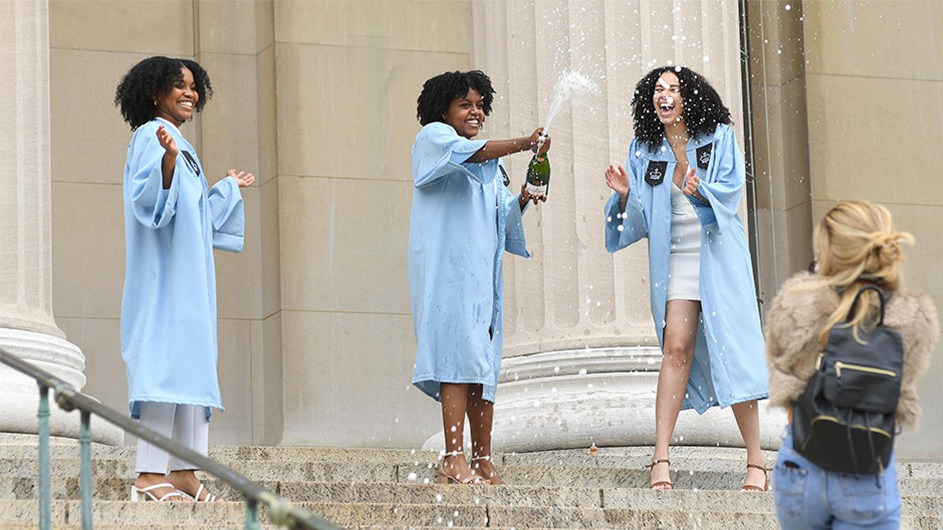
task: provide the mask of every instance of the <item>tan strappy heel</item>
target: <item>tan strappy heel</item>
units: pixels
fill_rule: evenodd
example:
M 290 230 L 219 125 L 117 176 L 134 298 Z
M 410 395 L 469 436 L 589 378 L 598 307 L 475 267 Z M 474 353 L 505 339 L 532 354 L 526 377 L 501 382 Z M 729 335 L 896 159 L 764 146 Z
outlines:
M 480 461 L 494 462 L 491 455 L 486 456 L 481 456 L 473 457 L 469 462 L 472 463 Z M 481 475 L 478 476 L 482 476 L 482 479 L 486 481 L 487 484 L 493 484 L 490 477 L 484 477 Z M 473 472 L 478 473 L 480 469 L 480 465 L 478 465 L 477 468 L 473 466 Z M 503 486 L 503 478 L 501 481 Z
M 445 457 L 450 456 L 460 456 L 464 455 L 464 451 L 455 451 L 453 452 L 445 453 L 439 466 L 438 475 L 438 483 L 443 484 L 482 485 L 490 484 L 490 481 L 474 474 L 471 475 L 460 481 L 456 476 L 448 474 L 445 470 Z
M 664 481 L 660 481 L 656 482 L 650 484 L 650 488 L 656 490 L 673 490 L 673 483 L 669 480 Z M 654 466 L 663 463 L 670 466 L 670 463 L 668 459 L 656 459 L 642 469 L 648 469 L 651 471 L 653 471 Z M 669 471 L 669 478 L 670 476 L 670 469 Z
M 745 484 L 741 487 L 741 491 L 746 492 L 765 492 L 769 491 L 769 483 L 768 472 L 770 469 L 764 466 L 753 464 L 746 464 L 747 469 L 752 468 L 757 469 L 763 472 L 764 476 L 764 485 L 761 489 L 759 486 Z

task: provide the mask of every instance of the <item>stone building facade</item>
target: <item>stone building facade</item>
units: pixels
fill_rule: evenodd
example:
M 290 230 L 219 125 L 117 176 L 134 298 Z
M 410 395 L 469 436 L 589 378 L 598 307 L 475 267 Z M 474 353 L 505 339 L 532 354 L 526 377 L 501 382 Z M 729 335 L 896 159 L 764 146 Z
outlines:
M 90 394 L 121 410 L 128 399 L 119 347 L 119 316 L 124 263 L 121 175 L 130 131 L 113 105 L 114 88 L 133 63 L 154 54 L 195 58 L 209 71 L 216 92 L 204 112 L 182 129 L 199 151 L 211 184 L 232 167 L 255 172 L 258 184 L 244 192 L 247 215 L 246 246 L 241 255 L 218 254 L 220 374 L 226 412 L 213 421 L 213 443 L 418 448 L 439 430 L 439 407 L 409 386 L 415 348 L 405 265 L 412 186 L 408 154 L 416 132 L 415 101 L 424 80 L 445 70 L 483 69 L 493 77 L 498 94 L 484 137 L 522 136 L 543 123 L 554 83 L 566 68 L 581 71 L 599 82 L 600 93 L 554 122 L 553 197 L 525 217 L 532 260 L 506 260 L 506 356 L 498 402 L 495 445 L 516 450 L 652 443 L 654 385 L 660 358 L 648 307 L 647 262 L 643 245 L 611 256 L 603 249 L 602 207 L 608 195 L 601 172 L 608 163 L 623 162 L 632 133 L 629 105 L 636 80 L 656 64 L 684 64 L 707 75 L 732 111 L 738 138 L 752 161 L 751 188 L 741 213 L 750 220 L 761 302 L 770 301 L 780 283 L 811 260 L 811 227 L 839 199 L 883 201 L 918 241 L 906 267 L 910 286 L 943 301 L 943 289 L 931 274 L 943 252 L 936 229 L 943 221 L 943 159 L 943 40 L 943 6 L 938 2 L 736 0 L 296 0 L 164 0 L 2 0 L 3 59 L 15 60 L 17 76 L 3 76 L 4 104 L 3 154 L 0 187 L 0 346 L 12 330 L 43 334 L 76 345 L 71 360 L 56 361 Z M 943 458 L 943 449 L 927 442 L 943 437 L 943 394 L 936 383 L 943 375 L 943 362 L 936 362 L 921 388 L 926 416 L 922 431 L 901 438 L 901 451 L 911 457 Z M 704 418 L 684 412 L 677 433 L 683 444 L 737 444 L 739 437 L 729 411 L 712 411 Z M 764 444 L 775 448 L 783 417 L 763 408 Z M 507 159 L 513 180 L 523 180 L 525 155 Z M 0 393 L 4 408 L 32 390 L 20 382 L 16 393 Z M 0 369 L 0 382 L 14 378 Z

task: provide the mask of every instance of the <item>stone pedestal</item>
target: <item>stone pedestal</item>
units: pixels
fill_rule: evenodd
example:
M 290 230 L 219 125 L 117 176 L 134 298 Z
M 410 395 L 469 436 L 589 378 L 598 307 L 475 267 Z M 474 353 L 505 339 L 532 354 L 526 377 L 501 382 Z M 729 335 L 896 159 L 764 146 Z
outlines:
M 681 63 L 705 75 L 729 107 L 742 145 L 742 113 L 737 2 L 729 1 L 694 3 L 680 1 L 496 1 L 473 3 L 473 65 L 490 75 L 497 93 L 484 137 L 503 138 L 524 135 L 545 124 L 554 86 L 564 70 L 575 70 L 596 80 L 601 92 L 584 100 L 585 104 L 557 117 L 549 130 L 554 142 L 550 156 L 553 174 L 549 200 L 524 215 L 528 246 L 534 257 L 528 261 L 513 257 L 505 259 L 505 356 L 496 405 L 494 443 L 498 450 L 540 450 L 597 445 L 654 445 L 654 391 L 661 361 L 650 310 L 647 247 L 644 241 L 611 256 L 605 251 L 603 206 L 610 195 L 603 176 L 608 164 L 625 164 L 627 147 L 634 134 L 630 105 L 636 82 L 653 67 Z M 678 444 L 737 446 L 743 444 L 731 411 L 713 409 L 700 418 L 693 412 L 682 412 L 675 434 Z M 765 414 L 761 404 L 763 446 L 776 448 L 785 418 L 779 414 Z M 515 184 L 523 179 L 528 157 L 520 155 L 505 158 Z
M 0 277 L 0 347 L 64 379 L 80 390 L 84 384 L 84 357 L 78 347 L 66 341 L 64 333 L 56 325 L 52 309 L 50 159 L 49 64 L 48 4 L 46 0 L 13 0 L 0 2 L 0 62 L 5 72 L 0 79 L 0 119 L 5 125 L 0 131 Z M 37 433 L 38 388 L 34 381 L 5 366 L 0 366 L 0 432 Z M 66 414 L 53 405 L 50 429 L 52 435 L 78 437 L 79 413 Z M 123 433 L 110 425 L 93 423 L 96 440 L 108 443 L 120 443 Z
M 654 418 L 655 392 L 662 353 L 655 347 L 626 347 L 558 351 L 517 357 L 507 360 L 496 398 L 493 449 L 500 452 L 524 452 L 587 448 L 594 444 L 600 447 L 654 445 Z M 712 408 L 702 416 L 691 410 L 680 413 L 672 445 L 744 447 L 732 410 Z M 761 401 L 760 410 L 762 448 L 777 450 L 785 421 L 785 411 L 770 409 Z M 439 433 L 431 437 L 422 448 L 428 450 L 443 450 L 443 436 Z M 466 432 L 466 445 L 470 444 L 470 433 Z
M 0 328 L 0 348 L 66 381 L 79 390 L 83 387 L 86 380 L 83 374 L 84 356 L 78 347 L 66 340 L 43 333 L 5 328 Z M 0 433 L 38 434 L 38 422 L 37 413 L 39 401 L 38 387 L 34 379 L 0 365 Z M 51 401 L 50 432 L 53 436 L 79 438 L 80 415 L 76 412 L 66 413 Z M 124 432 L 110 424 L 92 419 L 93 438 L 97 442 L 112 445 L 121 444 Z

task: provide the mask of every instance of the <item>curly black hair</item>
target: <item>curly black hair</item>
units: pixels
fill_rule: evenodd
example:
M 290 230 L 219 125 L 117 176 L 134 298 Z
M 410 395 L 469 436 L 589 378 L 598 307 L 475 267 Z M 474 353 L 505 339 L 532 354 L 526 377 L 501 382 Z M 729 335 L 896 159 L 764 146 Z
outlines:
M 467 95 L 470 89 L 474 89 L 483 96 L 483 109 L 485 116 L 490 115 L 491 107 L 495 93 L 490 78 L 480 70 L 473 70 L 468 72 L 447 72 L 429 79 L 424 83 L 422 91 L 417 101 L 417 116 L 422 126 L 436 121 L 443 122 L 443 117 L 453 99 Z
M 135 65 L 123 78 L 116 91 L 114 102 L 119 107 L 124 119 L 134 130 L 154 118 L 155 112 L 154 98 L 169 91 L 175 84 L 183 79 L 182 68 L 188 68 L 193 76 L 198 97 L 194 112 L 200 112 L 208 99 L 212 96 L 212 86 L 207 72 L 196 62 L 191 60 L 155 56 L 143 60 Z
M 665 66 L 654 69 L 641 79 L 636 86 L 631 105 L 632 105 L 635 137 L 650 150 L 658 149 L 665 135 L 664 126 L 658 118 L 653 103 L 653 97 L 656 84 L 661 75 L 669 70 L 675 73 L 680 81 L 683 104 L 682 112 L 687 131 L 692 138 L 702 134 L 712 134 L 720 123 L 731 125 L 730 112 L 716 91 L 703 76 L 685 67 L 679 66 Z

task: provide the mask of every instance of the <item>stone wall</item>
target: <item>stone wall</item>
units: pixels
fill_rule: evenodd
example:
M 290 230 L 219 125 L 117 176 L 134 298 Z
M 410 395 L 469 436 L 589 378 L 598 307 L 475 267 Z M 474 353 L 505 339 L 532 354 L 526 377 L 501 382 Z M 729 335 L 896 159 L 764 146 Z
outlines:
M 867 200 L 879 202 L 889 207 L 899 228 L 913 233 L 917 240 L 914 249 L 904 249 L 909 259 L 904 266 L 906 287 L 927 293 L 943 307 L 943 286 L 936 275 L 943 256 L 943 241 L 938 232 L 943 223 L 943 158 L 943 64 L 943 4 L 937 1 L 873 2 L 851 0 L 839 2 L 818 1 L 804 2 L 803 32 L 805 37 L 809 144 L 813 219 L 814 223 L 839 200 Z M 918 387 L 923 407 L 922 429 L 900 437 L 900 453 L 909 458 L 943 458 L 943 391 L 939 383 L 943 378 L 943 347 L 938 347 L 929 372 Z
M 58 325 L 86 352 L 87 391 L 122 411 L 127 405 L 126 377 L 120 355 L 119 317 L 124 265 L 121 177 L 131 132 L 112 103 L 117 83 L 132 65 L 151 54 L 195 58 L 210 72 L 216 93 L 203 112 L 181 129 L 198 149 L 211 185 L 233 167 L 256 173 L 257 185 L 243 192 L 247 214 L 246 245 L 241 255 L 217 252 L 220 376 L 226 412 L 213 418 L 212 443 L 408 446 L 417 444 L 436 428 L 438 410 L 409 387 L 414 345 L 406 278 L 406 247 L 411 190 L 409 149 L 416 132 L 415 101 L 424 80 L 441 71 L 470 68 L 469 2 L 297 1 L 173 1 L 151 2 L 53 0 L 50 7 L 52 126 L 53 274 Z
M 670 61 L 705 72 L 732 110 L 742 146 L 744 119 L 753 125 L 761 299 L 770 300 L 781 281 L 811 260 L 810 226 L 837 199 L 862 198 L 888 203 L 901 225 L 919 238 L 907 267 L 909 285 L 943 300 L 931 273 L 943 252 L 934 228 L 943 220 L 943 196 L 931 183 L 941 175 L 943 72 L 940 61 L 943 8 L 938 2 L 749 1 L 752 114 L 741 110 L 738 1 L 568 1 L 281 1 L 172 0 L 153 2 L 51 0 L 49 8 L 53 299 L 57 324 L 86 354 L 87 391 L 120 410 L 126 407 L 127 391 L 119 343 L 119 316 L 124 264 L 121 176 L 130 132 L 112 103 L 115 86 L 135 62 L 154 54 L 195 58 L 209 70 L 216 92 L 203 113 L 182 129 L 199 151 L 211 184 L 231 166 L 255 172 L 259 183 L 246 191 L 247 243 L 242 255 L 218 253 L 220 370 L 226 413 L 218 415 L 210 434 L 214 443 L 416 447 L 439 428 L 439 407 L 409 386 L 415 347 L 405 271 L 411 185 L 409 150 L 416 132 L 415 102 L 424 79 L 446 70 L 486 69 L 499 92 L 487 137 L 526 135 L 546 117 L 550 89 L 563 68 L 597 73 L 603 91 L 588 106 L 560 116 L 554 127 L 554 183 L 552 200 L 526 215 L 532 260 L 507 259 L 507 379 L 516 370 L 544 380 L 530 388 L 550 393 L 565 388 L 576 410 L 583 406 L 581 367 L 624 391 L 630 372 L 651 379 L 658 356 L 648 310 L 647 261 L 643 246 L 609 257 L 602 247 L 601 206 L 608 194 L 600 174 L 606 163 L 623 161 L 631 134 L 630 89 L 647 68 Z M 921 388 L 926 416 L 922 432 L 902 438 L 902 454 L 917 457 L 941 456 L 929 441 L 943 435 L 943 395 L 934 391 L 943 367 L 938 361 Z M 602 419 L 622 422 L 613 444 L 646 435 L 631 418 L 649 418 L 645 382 L 599 409 Z M 525 156 L 508 159 L 514 181 L 520 181 Z M 542 413 L 541 428 L 560 429 L 559 418 Z M 581 446 L 585 433 L 552 443 Z M 507 391 L 526 392 L 526 385 L 504 385 L 503 400 Z M 518 399 L 516 408 L 539 410 Z

